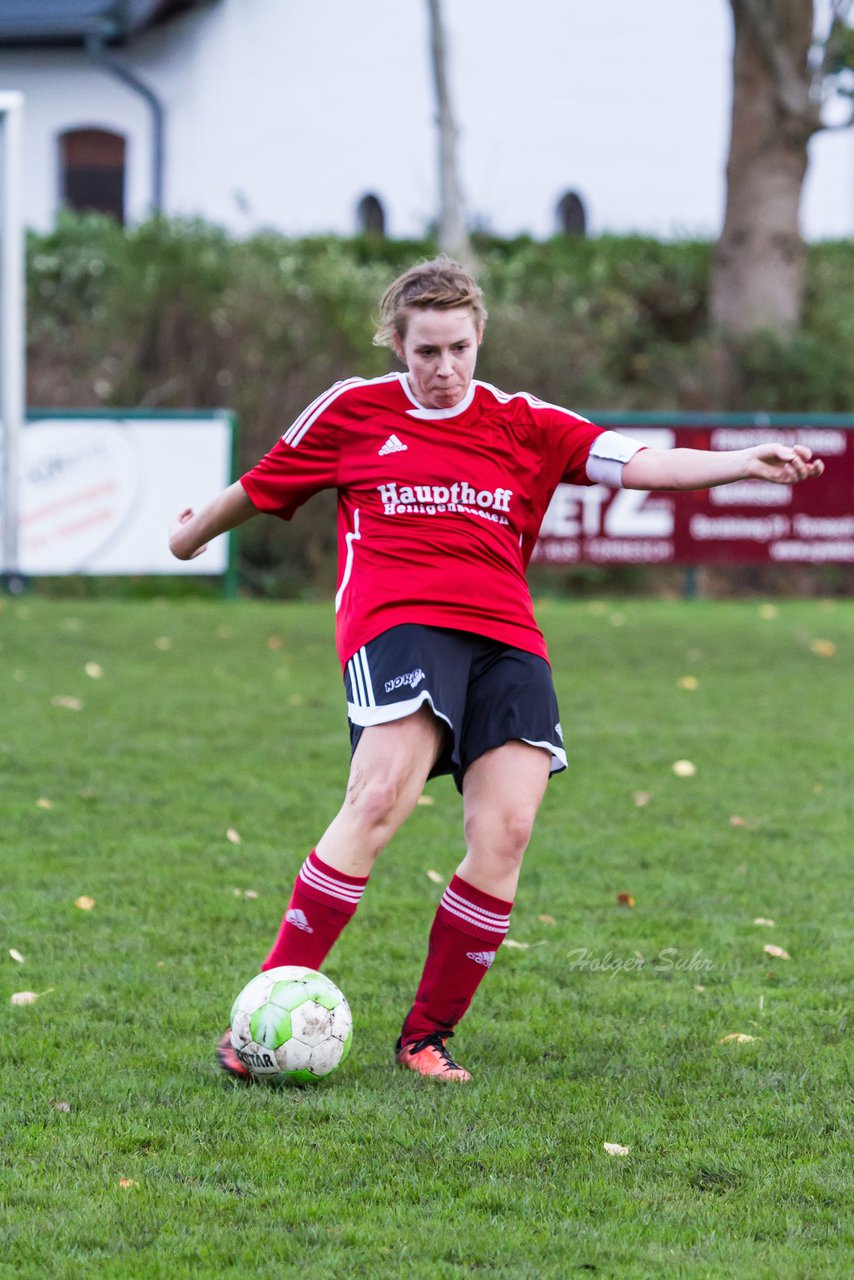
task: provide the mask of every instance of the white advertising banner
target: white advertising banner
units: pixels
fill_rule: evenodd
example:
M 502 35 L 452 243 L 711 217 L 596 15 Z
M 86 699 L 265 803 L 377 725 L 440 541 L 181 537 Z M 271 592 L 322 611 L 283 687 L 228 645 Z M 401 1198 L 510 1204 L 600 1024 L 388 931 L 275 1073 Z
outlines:
M 96 417 L 48 417 L 27 423 L 20 438 L 19 563 L 24 575 L 224 574 L 228 566 L 228 536 L 217 538 L 202 557 L 189 561 L 177 561 L 168 550 L 168 530 L 171 522 L 184 507 L 198 508 L 230 483 L 233 422 L 227 413 L 206 416 Z

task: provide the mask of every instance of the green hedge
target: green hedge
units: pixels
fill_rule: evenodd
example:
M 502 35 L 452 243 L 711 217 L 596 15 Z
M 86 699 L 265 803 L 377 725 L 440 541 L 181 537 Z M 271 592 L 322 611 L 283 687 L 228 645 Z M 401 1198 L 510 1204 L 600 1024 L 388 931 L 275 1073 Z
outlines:
M 371 345 L 377 299 L 391 277 L 436 249 L 428 242 L 317 238 L 294 241 L 270 233 L 237 242 L 210 224 L 158 219 L 124 230 L 107 218 L 63 216 L 51 234 L 30 236 L 28 260 L 29 404 L 50 407 L 234 408 L 241 418 L 240 467 L 247 467 L 266 451 L 305 404 L 332 382 L 354 373 L 373 377 L 395 366 L 392 355 Z M 662 243 L 641 237 L 504 241 L 481 236 L 475 244 L 490 315 L 478 375 L 511 391 L 522 388 L 577 409 L 829 411 L 854 411 L 854 242 L 825 243 L 810 248 L 804 326 L 789 345 L 763 334 L 724 352 L 708 324 L 709 243 Z M 313 501 L 293 531 L 269 520 L 251 525 L 244 539 L 244 570 L 256 587 L 280 594 L 330 586 L 334 540 L 328 495 Z

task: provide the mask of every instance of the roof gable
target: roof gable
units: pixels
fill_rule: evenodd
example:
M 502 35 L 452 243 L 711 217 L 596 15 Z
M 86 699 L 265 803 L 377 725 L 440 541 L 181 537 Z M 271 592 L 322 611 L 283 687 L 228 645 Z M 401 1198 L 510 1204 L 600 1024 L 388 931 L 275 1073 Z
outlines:
M 99 35 L 108 42 L 124 42 L 148 27 L 165 21 L 179 13 L 210 0 L 0 0 L 0 47 L 59 46 L 80 44 L 93 35 Z

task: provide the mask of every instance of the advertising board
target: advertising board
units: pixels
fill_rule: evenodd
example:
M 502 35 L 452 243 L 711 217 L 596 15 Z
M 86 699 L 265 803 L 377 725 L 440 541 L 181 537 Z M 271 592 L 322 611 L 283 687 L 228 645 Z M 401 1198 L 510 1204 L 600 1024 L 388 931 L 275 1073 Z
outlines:
M 230 482 L 233 420 L 227 412 L 202 414 L 126 416 L 62 415 L 31 418 L 20 435 L 19 558 L 21 572 L 28 576 L 69 575 L 226 574 L 228 567 L 228 537 L 216 539 L 202 558 L 178 562 L 168 550 L 168 526 L 182 508 L 201 505 Z
M 545 518 L 531 562 L 542 564 L 667 564 L 688 565 L 733 563 L 854 564 L 854 422 L 816 425 L 770 420 L 769 426 L 728 422 L 724 419 L 699 425 L 639 425 L 635 414 L 629 427 L 614 419 L 595 419 L 654 448 L 743 449 L 772 439 L 788 445 L 805 444 L 826 463 L 822 479 L 793 487 L 757 481 L 744 481 L 707 490 L 674 493 L 611 489 L 603 485 L 558 487 Z

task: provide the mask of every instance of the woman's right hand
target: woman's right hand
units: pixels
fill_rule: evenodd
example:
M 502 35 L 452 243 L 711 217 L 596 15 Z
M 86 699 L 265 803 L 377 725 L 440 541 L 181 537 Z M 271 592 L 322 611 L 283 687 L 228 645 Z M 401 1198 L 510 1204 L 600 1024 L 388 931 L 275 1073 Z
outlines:
M 187 538 L 188 531 L 187 527 L 193 519 L 195 514 L 192 508 L 185 508 L 170 525 L 169 540 L 169 545 L 171 553 L 180 560 L 190 560 L 202 554 L 207 548 L 207 542 L 196 548 Z

